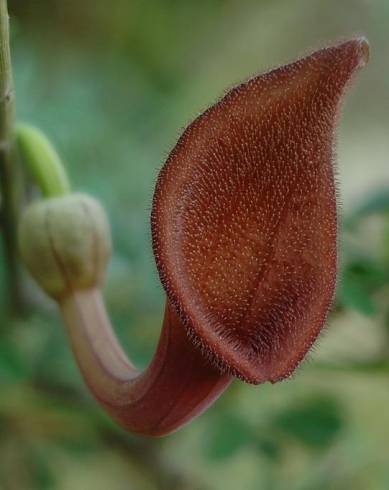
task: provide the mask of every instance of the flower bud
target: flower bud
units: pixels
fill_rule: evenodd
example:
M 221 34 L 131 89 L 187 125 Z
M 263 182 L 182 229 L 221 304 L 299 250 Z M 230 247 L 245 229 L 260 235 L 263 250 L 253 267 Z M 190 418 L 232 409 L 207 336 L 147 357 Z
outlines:
M 65 196 L 46 199 L 32 204 L 25 212 L 21 220 L 19 231 L 19 243 L 21 255 L 30 273 L 47 294 L 57 300 L 61 300 L 75 290 L 85 289 L 101 285 L 104 277 L 105 270 L 111 251 L 111 240 L 109 223 L 104 210 L 94 198 L 83 194 L 70 194 Z

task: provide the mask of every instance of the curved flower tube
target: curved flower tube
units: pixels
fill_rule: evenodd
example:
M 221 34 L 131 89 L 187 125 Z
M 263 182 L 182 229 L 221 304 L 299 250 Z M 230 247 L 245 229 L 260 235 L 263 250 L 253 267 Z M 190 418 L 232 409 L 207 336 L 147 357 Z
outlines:
M 334 133 L 342 95 L 353 74 L 368 61 L 368 44 L 364 38 L 356 38 L 338 45 L 320 50 L 293 63 L 255 77 L 236 87 L 188 126 L 170 155 L 158 178 L 152 209 L 152 240 L 159 274 L 167 296 L 165 315 L 160 340 L 152 362 L 144 372 L 138 371 L 127 358 L 113 333 L 101 296 L 102 272 L 110 247 L 103 211 L 88 198 L 77 195 L 47 199 L 38 210 L 28 210 L 21 224 L 21 252 L 32 274 L 47 292 L 58 301 L 78 363 L 86 381 L 97 400 L 128 430 L 151 436 L 166 434 L 178 428 L 208 407 L 236 377 L 251 383 L 274 382 L 289 376 L 306 354 L 322 329 L 334 294 L 337 266 L 337 216 L 333 164 Z
M 231 376 L 219 372 L 202 354 L 200 350 L 194 348 L 187 336 L 180 319 L 173 308 L 167 302 L 161 335 L 156 352 L 148 368 L 143 372 L 138 371 L 128 359 L 122 350 L 111 328 L 99 291 L 95 290 L 79 291 L 66 297 L 60 304 L 76 358 L 87 383 L 97 399 L 121 425 L 132 432 L 155 436 L 170 433 L 204 411 L 225 390 L 232 380 Z

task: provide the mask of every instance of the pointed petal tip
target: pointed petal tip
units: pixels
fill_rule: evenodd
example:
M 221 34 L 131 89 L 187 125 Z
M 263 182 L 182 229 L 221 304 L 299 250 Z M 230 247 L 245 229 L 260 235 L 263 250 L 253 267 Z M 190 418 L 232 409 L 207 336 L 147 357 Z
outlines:
M 364 67 L 368 63 L 370 55 L 370 46 L 368 41 L 366 37 L 362 35 L 351 39 L 345 42 L 340 46 L 348 46 L 352 47 L 353 51 L 355 54 L 357 62 L 357 67 L 360 68 Z
M 362 36 L 357 38 L 356 37 L 355 41 L 357 44 L 359 49 L 360 59 L 360 67 L 364 67 L 368 62 L 370 57 L 370 46 L 368 41 L 366 37 Z

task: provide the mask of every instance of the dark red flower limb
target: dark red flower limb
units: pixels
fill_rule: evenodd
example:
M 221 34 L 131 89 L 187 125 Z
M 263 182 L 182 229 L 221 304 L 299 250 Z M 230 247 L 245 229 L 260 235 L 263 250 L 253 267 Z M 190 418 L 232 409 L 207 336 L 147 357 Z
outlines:
M 337 215 L 333 163 L 334 133 L 342 95 L 354 72 L 366 63 L 369 49 L 365 38 L 357 38 L 336 46 L 323 49 L 293 63 L 253 78 L 231 90 L 225 97 L 199 117 L 185 130 L 161 172 L 157 185 L 152 213 L 154 250 L 162 282 L 172 303 L 176 307 L 192 335 L 215 364 L 248 382 L 276 381 L 289 376 L 307 352 L 322 328 L 334 295 L 337 264 Z

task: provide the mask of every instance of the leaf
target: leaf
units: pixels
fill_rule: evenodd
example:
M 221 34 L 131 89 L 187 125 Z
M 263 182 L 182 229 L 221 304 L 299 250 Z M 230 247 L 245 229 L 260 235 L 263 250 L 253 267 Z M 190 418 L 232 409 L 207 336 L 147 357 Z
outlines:
M 22 357 L 19 353 L 12 342 L 9 342 L 5 339 L 0 339 L 0 380 L 2 383 L 7 382 L 15 382 L 23 379 L 27 377 L 28 371 L 27 367 Z
M 385 284 L 388 278 L 382 267 L 372 261 L 368 260 L 364 258 L 360 258 L 349 263 L 345 268 L 343 272 L 338 294 L 338 298 L 343 306 L 354 309 L 366 315 L 371 316 L 377 313 L 377 308 L 372 294 L 379 288 Z
M 211 419 L 211 422 L 206 434 L 205 441 L 205 454 L 209 459 L 217 461 L 227 459 L 232 457 L 241 449 L 251 444 L 255 441 L 252 430 L 243 420 L 232 414 L 222 412 L 217 414 L 217 416 Z
M 389 212 L 389 188 L 383 188 L 375 191 L 371 196 L 367 197 L 363 203 L 359 205 L 355 211 L 345 221 L 345 225 L 347 228 L 351 228 L 357 224 L 359 220 L 369 215 L 376 213 L 385 213 Z
M 342 304 L 347 308 L 355 309 L 361 313 L 368 316 L 372 316 L 377 313 L 377 307 L 368 289 L 362 285 L 354 282 L 353 279 L 347 277 L 343 279 L 342 284 L 339 291 L 339 298 Z
M 333 443 L 343 426 L 343 421 L 340 408 L 335 399 L 327 396 L 319 396 L 303 400 L 295 406 L 287 409 L 276 416 L 272 423 L 275 430 L 280 431 L 288 437 L 292 438 L 309 447 L 324 449 Z

